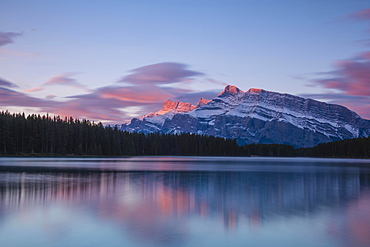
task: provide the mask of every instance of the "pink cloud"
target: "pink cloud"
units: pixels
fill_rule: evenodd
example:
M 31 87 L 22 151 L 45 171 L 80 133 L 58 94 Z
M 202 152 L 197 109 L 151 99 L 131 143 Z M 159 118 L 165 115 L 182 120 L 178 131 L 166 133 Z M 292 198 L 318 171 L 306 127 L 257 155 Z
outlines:
M 24 90 L 23 92 L 27 93 L 36 92 L 44 90 L 44 87 L 34 87 L 36 88 L 32 88 Z
M 176 93 L 183 93 L 184 90 L 172 88 L 162 88 L 151 84 L 144 86 L 131 86 L 127 87 L 111 86 L 96 89 L 91 93 L 67 97 L 68 100 L 63 102 L 53 101 L 54 96 L 49 96 L 44 99 L 40 99 L 28 96 L 25 92 L 34 92 L 42 89 L 42 87 L 29 89 L 24 92 L 19 92 L 4 88 L 0 88 L 0 106 L 12 106 L 35 107 L 39 108 L 41 112 L 46 112 L 64 117 L 65 116 L 71 116 L 77 118 L 87 118 L 96 121 L 103 121 L 113 123 L 121 123 L 129 120 L 133 117 L 125 114 L 126 108 L 135 107 L 135 112 L 140 116 L 159 109 L 162 102 L 170 98 L 176 97 Z M 51 83 L 63 83 L 64 80 L 58 77 L 48 81 Z
M 161 102 L 165 100 L 174 96 L 173 94 L 169 93 L 162 89 L 153 85 L 149 85 L 144 87 L 145 86 L 137 87 L 139 86 L 121 87 L 106 87 L 98 89 L 96 92 L 100 97 L 105 99 L 112 98 L 122 101 L 127 101 L 139 103 L 156 103 L 159 101 Z
M 366 51 L 368 52 L 364 52 L 357 56 L 356 59 L 361 60 L 370 60 L 370 51 Z
M 98 101 L 99 103 L 87 100 L 74 100 L 63 103 L 58 106 L 51 109 L 53 113 L 62 116 L 71 116 L 75 118 L 85 118 L 94 121 L 108 121 L 121 122 L 124 120 L 124 116 L 122 112 L 112 107 L 111 102 L 105 101 Z
M 227 83 L 212 79 L 213 78 L 207 78 L 206 80 L 214 84 L 224 86 L 229 85 Z
M 68 116 L 72 116 L 76 118 L 87 118 L 91 120 L 101 121 L 104 120 L 119 122 L 125 121 L 125 116 L 118 109 L 126 106 L 125 104 L 114 99 L 101 99 L 94 97 L 88 97 L 70 100 L 65 102 L 61 102 L 50 100 L 52 97 L 48 99 L 42 99 L 31 97 L 26 94 L 9 89 L 0 87 L 0 105 L 2 109 L 7 109 L 7 107 L 29 107 L 38 108 L 42 112 L 47 112 L 51 114 L 59 115 L 63 117 Z
M 136 85 L 151 84 L 166 84 L 170 83 L 179 82 L 190 79 L 194 76 L 200 76 L 204 75 L 203 73 L 186 69 L 188 66 L 184 64 L 171 62 L 166 62 L 162 63 L 158 63 L 141 67 L 131 70 L 132 74 L 129 75 L 122 78 L 119 82 L 128 82 Z
M 186 65 L 177 63 L 161 63 L 142 67 L 132 70 L 133 73 L 123 78 L 120 82 L 127 82 L 134 85 L 128 86 L 108 86 L 95 89 L 85 94 L 67 97 L 65 102 L 54 101 L 55 95 L 49 95 L 44 99 L 40 99 L 28 96 L 26 93 L 34 92 L 44 89 L 40 87 L 33 88 L 20 92 L 4 88 L 0 88 L 0 106 L 13 106 L 36 107 L 41 110 L 39 111 L 62 116 L 71 116 L 75 118 L 86 118 L 95 121 L 102 121 L 112 123 L 122 123 L 131 119 L 134 112 L 139 117 L 150 112 L 157 111 L 165 100 L 181 98 L 185 101 L 192 100 L 196 103 L 202 95 L 190 90 L 181 89 L 163 85 L 171 83 L 191 81 L 193 76 L 199 76 L 204 74 L 199 72 L 188 70 Z M 76 74 L 70 73 L 63 73 L 50 78 L 42 86 L 59 85 L 64 85 L 76 87 L 84 87 L 72 77 Z M 10 86 L 11 84 L 3 82 L 1 86 Z
M 0 87 L 0 106 L 14 106 L 35 107 L 44 108 L 47 106 L 49 107 L 54 105 L 54 102 L 44 100 L 28 96 L 27 94 L 19 92 L 13 90 Z
M 330 90 L 331 93 L 327 94 L 322 94 L 323 97 L 332 101 L 332 103 L 340 104 L 346 106 L 355 111 L 363 117 L 370 118 L 370 51 L 365 51 L 360 54 L 353 57 L 354 58 L 337 61 L 334 63 L 335 70 L 319 74 L 325 77 L 324 78 L 316 80 L 313 83 Z M 349 14 L 349 18 L 360 20 L 370 20 L 370 9 L 366 9 Z M 365 44 L 369 43 L 370 39 L 361 40 Z M 320 98 L 320 95 L 315 95 L 315 98 Z
M 71 77 L 75 75 L 75 73 L 63 73 L 61 74 L 60 74 L 50 77 L 47 82 L 43 83 L 43 85 L 59 85 L 70 86 L 78 88 L 84 88 L 86 87 L 75 80 L 75 79 Z
M 121 79 L 120 82 L 128 82 L 134 85 L 125 87 L 115 86 L 109 86 L 96 89 L 91 93 L 87 94 L 68 97 L 74 99 L 64 103 L 56 108 L 53 109 L 55 113 L 62 115 L 66 114 L 78 117 L 84 117 L 92 119 L 104 119 L 110 121 L 122 122 L 131 119 L 131 117 L 125 116 L 122 110 L 128 107 L 133 107 L 137 108 L 138 117 L 152 111 L 157 111 L 162 102 L 170 98 L 175 98 L 183 92 L 183 89 L 168 88 L 161 87 L 158 85 L 187 80 L 192 76 L 203 75 L 203 73 L 187 70 L 185 64 L 171 63 L 159 63 L 131 70 L 133 73 Z M 57 84 L 65 82 L 66 75 L 51 78 L 47 84 Z
M 66 114 L 93 119 L 104 119 L 112 122 L 121 123 L 129 120 L 133 117 L 125 115 L 125 109 L 131 107 L 135 107 L 137 116 L 138 117 L 145 114 L 159 110 L 163 102 L 168 99 L 180 99 L 189 102 L 189 100 L 196 102 L 203 96 L 208 95 L 216 96 L 218 92 L 205 92 L 205 94 L 198 92 L 193 92 L 188 90 L 172 88 L 161 88 L 154 85 L 149 85 L 145 86 L 131 86 L 127 87 L 109 86 L 96 89 L 93 93 L 67 97 L 74 100 L 68 101 L 57 107 L 52 110 L 61 115 Z
M 329 78 L 319 80 L 315 81 L 320 85 L 326 88 L 339 90 L 348 95 L 353 95 L 370 96 L 370 52 L 366 52 L 353 59 L 337 61 L 336 65 L 336 70 L 328 73 Z
M 350 15 L 351 18 L 359 19 L 368 20 L 366 19 L 370 20 L 370 9 L 366 9 L 359 11 L 355 12 Z
M 144 87 L 133 86 L 127 87 L 108 86 L 96 89 L 93 93 L 67 97 L 73 100 L 68 101 L 57 107 L 53 107 L 53 111 L 61 115 L 68 114 L 77 117 L 83 117 L 91 119 L 97 119 L 120 123 L 130 120 L 132 117 L 128 116 L 124 114 L 124 109 L 128 107 L 136 107 L 137 111 L 138 117 L 152 111 L 157 111 L 162 102 L 169 98 L 174 96 L 174 95 L 163 90 L 158 87 L 151 85 Z
M 337 61 L 335 64 L 336 69 L 330 72 L 322 73 L 326 78 L 314 81 L 315 84 L 328 89 L 335 90 L 330 94 L 322 94 L 324 99 L 330 100 L 330 103 L 334 103 L 346 106 L 360 115 L 365 118 L 370 119 L 370 52 L 365 52 L 352 59 Z M 318 94 L 313 98 L 321 98 Z
M 133 105 L 140 106 L 140 104 L 129 102 L 122 101 L 112 98 L 102 98 L 95 94 L 87 94 L 89 95 L 84 95 L 60 104 L 52 106 L 48 109 L 49 111 L 62 116 L 71 116 L 77 118 L 86 118 L 95 121 L 103 121 L 113 123 L 121 123 L 125 121 L 130 119 L 120 110 Z
M 317 80 L 314 83 L 325 88 L 335 90 L 345 97 L 338 97 L 338 93 L 329 94 L 325 94 L 324 98 L 332 101 L 329 103 L 334 103 L 346 106 L 360 115 L 365 118 L 370 119 L 370 61 L 369 52 L 365 52 L 352 59 L 338 61 L 335 65 L 336 70 L 329 72 L 323 74 L 328 78 Z M 317 94 L 315 98 L 319 98 Z
M 14 38 L 24 35 L 22 33 L 10 32 L 0 32 L 0 47 L 3 46 L 7 45 L 8 44 L 14 43 Z

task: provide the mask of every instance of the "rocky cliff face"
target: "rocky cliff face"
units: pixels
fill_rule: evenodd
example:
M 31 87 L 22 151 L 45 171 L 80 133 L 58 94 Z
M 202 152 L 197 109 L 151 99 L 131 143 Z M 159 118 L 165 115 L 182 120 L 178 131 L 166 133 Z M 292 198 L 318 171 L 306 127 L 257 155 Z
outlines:
M 262 143 L 269 143 L 288 144 L 297 147 L 310 147 L 321 143 L 351 138 L 366 137 L 370 135 L 370 120 L 363 119 L 354 112 L 342 106 L 330 104 L 287 94 L 283 94 L 259 89 L 251 89 L 245 92 L 234 86 L 228 85 L 217 97 L 210 101 L 202 99 L 196 106 L 187 103 L 166 101 L 160 111 L 146 115 L 138 119 L 133 119 L 130 124 L 122 125 L 122 130 L 147 133 L 153 132 L 174 133 L 192 133 L 210 135 L 228 138 L 237 139 L 239 144 Z

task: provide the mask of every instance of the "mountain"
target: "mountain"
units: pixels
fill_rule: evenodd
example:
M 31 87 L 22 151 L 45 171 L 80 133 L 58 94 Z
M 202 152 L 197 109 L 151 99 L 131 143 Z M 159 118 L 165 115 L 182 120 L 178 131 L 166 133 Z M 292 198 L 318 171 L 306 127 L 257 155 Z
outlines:
M 245 92 L 234 86 L 228 85 L 219 95 L 210 101 L 201 99 L 196 106 L 189 103 L 175 102 L 168 100 L 164 103 L 162 109 L 155 113 L 151 113 L 140 118 L 133 118 L 129 124 L 123 124 L 120 129 L 132 132 L 140 132 L 144 133 L 159 132 L 169 134 L 190 133 L 210 135 L 221 137 L 236 139 L 240 145 L 255 143 L 276 144 L 286 144 L 298 147 L 311 147 L 321 143 L 353 138 L 370 136 L 370 120 L 362 119 L 359 115 L 343 106 L 331 104 L 287 94 L 268 91 L 261 89 L 250 89 Z

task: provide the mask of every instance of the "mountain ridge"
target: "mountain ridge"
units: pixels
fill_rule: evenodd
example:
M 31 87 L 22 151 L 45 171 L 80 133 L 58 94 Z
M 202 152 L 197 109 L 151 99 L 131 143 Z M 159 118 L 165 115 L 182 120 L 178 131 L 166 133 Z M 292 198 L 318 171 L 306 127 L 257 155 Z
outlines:
M 129 124 L 123 124 L 120 129 L 132 132 L 140 132 L 144 133 L 159 132 L 169 134 L 189 133 L 210 135 L 227 138 L 236 139 L 240 145 L 253 143 L 278 144 L 286 144 L 298 147 L 311 147 L 320 143 L 360 137 L 368 137 L 370 133 L 370 121 L 362 118 L 354 112 L 343 106 L 318 101 L 289 94 L 284 94 L 260 89 L 252 88 L 245 92 L 234 86 L 228 85 L 219 95 L 210 101 L 204 99 L 202 104 L 193 105 L 189 103 L 166 101 L 163 106 L 158 112 L 145 115 L 138 119 L 134 117 Z M 164 110 L 165 104 L 172 105 Z

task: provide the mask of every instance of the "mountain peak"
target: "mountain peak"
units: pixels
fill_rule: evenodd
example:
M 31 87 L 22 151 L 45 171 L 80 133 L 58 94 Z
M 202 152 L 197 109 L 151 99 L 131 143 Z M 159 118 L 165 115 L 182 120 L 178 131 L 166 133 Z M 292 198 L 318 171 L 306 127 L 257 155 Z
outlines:
M 141 117 L 140 119 L 148 117 L 153 117 L 161 115 L 163 115 L 169 112 L 178 113 L 182 113 L 190 111 L 195 109 L 198 106 L 195 106 L 189 103 L 186 103 L 178 101 L 166 100 L 163 104 L 161 109 L 158 111 L 154 113 L 150 113 Z
M 311 147 L 320 143 L 353 138 L 370 136 L 370 120 L 363 119 L 355 113 L 342 106 L 325 103 L 289 94 L 269 91 L 261 89 L 252 88 L 245 92 L 234 86 L 228 85 L 221 94 L 210 102 L 201 98 L 196 106 L 186 103 L 167 100 L 163 105 L 162 109 L 134 121 L 130 124 L 121 126 L 122 130 L 145 133 L 158 132 L 169 134 L 190 133 L 205 135 L 211 135 L 226 138 L 235 139 L 241 145 L 253 143 L 264 143 L 287 144 L 296 147 Z
M 266 91 L 262 89 L 252 88 L 251 88 L 246 92 L 248 93 L 252 93 L 257 94 L 263 92 L 261 91 Z
M 238 88 L 238 87 L 230 85 L 227 85 L 225 88 L 219 95 L 225 94 L 225 93 L 233 95 L 240 93 L 240 92 L 243 93 L 243 91 Z
M 206 104 L 210 102 L 211 100 L 204 99 L 203 97 L 202 97 L 197 104 L 196 107 L 197 108 Z

